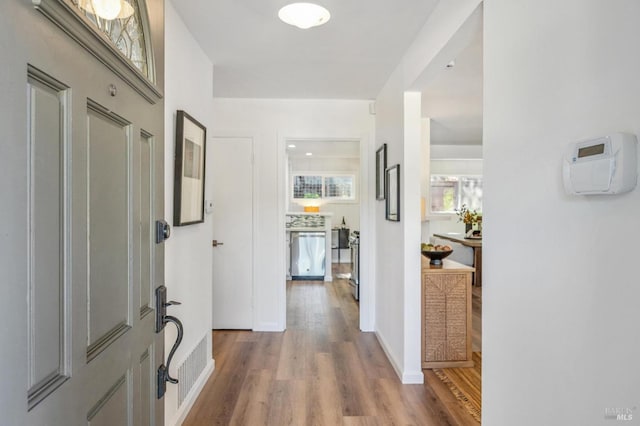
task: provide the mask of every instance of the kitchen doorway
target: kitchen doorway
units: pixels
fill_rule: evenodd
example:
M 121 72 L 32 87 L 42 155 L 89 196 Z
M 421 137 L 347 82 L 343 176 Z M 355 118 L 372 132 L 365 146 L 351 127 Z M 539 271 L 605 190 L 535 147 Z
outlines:
M 367 165 L 368 138 L 336 138 L 324 139 L 282 138 L 281 147 L 285 158 L 282 185 L 284 195 L 281 199 L 285 218 L 284 235 L 285 277 L 284 290 L 299 281 L 292 281 L 291 270 L 298 271 L 296 253 L 292 259 L 292 234 L 310 218 L 319 217 L 327 222 L 322 226 L 327 239 L 325 252 L 326 262 L 325 284 L 331 283 L 352 296 L 354 305 L 359 308 L 359 329 L 368 331 L 371 298 L 366 284 L 362 285 L 358 292 L 354 292 L 353 250 L 350 242 L 356 234 L 372 235 L 366 230 L 368 223 Z M 355 266 L 366 265 L 368 253 L 361 253 Z M 360 274 L 360 283 L 366 272 Z M 285 312 L 287 308 L 286 302 L 283 306 Z M 357 301 L 353 295 L 359 296 Z

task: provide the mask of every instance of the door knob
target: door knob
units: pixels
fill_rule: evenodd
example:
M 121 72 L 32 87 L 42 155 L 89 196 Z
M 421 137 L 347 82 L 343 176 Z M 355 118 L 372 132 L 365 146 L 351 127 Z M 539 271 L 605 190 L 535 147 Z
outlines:
M 224 245 L 224 243 L 222 242 L 216 241 L 218 240 L 213 240 L 212 242 L 212 246 L 215 247 L 222 245 Z

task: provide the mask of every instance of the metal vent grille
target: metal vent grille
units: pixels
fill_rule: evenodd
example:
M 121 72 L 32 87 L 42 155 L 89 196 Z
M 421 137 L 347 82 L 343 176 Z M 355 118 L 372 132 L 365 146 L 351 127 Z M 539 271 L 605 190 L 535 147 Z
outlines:
M 199 343 L 179 367 L 178 370 L 178 407 L 180 407 L 188 395 L 197 380 L 205 369 L 207 362 L 207 335 L 206 334 Z

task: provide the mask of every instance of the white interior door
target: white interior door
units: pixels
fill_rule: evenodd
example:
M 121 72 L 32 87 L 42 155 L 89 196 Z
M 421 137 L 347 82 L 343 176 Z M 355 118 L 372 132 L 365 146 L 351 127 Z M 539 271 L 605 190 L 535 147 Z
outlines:
M 253 323 L 253 246 L 253 168 L 252 164 L 253 146 L 251 138 L 216 138 L 210 142 L 212 163 L 211 172 L 213 176 L 213 222 L 215 243 L 213 249 L 213 324 L 212 329 L 253 329 Z
M 4 382 L 0 406 L 3 424 L 30 425 L 163 425 L 163 401 L 156 398 L 156 370 L 163 360 L 164 334 L 155 332 L 154 289 L 164 282 L 164 250 L 162 244 L 155 244 L 154 223 L 163 212 L 164 115 L 162 98 L 151 103 L 70 37 L 27 1 L 3 2 L 0 26 L 12 35 L 12 43 L 0 43 L 0 54 L 4 59 L 2 81 L 13 89 L 5 91 L 1 103 L 0 128 L 12 135 L 10 142 L 15 148 L 0 155 L 3 173 L 22 177 L 1 190 L 9 199 L 2 206 L 3 226 L 0 253 L 2 270 L 12 270 L 6 291 L 16 298 L 5 305 L 5 318 L 11 318 L 11 327 L 2 327 L 2 366 L 15 372 Z M 41 3 L 58 12 L 61 3 L 53 0 Z

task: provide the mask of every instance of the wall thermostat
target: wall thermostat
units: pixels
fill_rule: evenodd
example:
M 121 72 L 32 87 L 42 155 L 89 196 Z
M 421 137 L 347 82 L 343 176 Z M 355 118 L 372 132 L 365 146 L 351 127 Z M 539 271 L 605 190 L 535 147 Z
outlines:
M 565 190 L 568 194 L 588 195 L 593 194 L 618 194 L 633 190 L 637 182 L 637 140 L 635 135 L 623 133 L 615 133 L 599 138 L 571 143 L 567 148 L 563 163 L 563 179 Z

